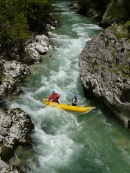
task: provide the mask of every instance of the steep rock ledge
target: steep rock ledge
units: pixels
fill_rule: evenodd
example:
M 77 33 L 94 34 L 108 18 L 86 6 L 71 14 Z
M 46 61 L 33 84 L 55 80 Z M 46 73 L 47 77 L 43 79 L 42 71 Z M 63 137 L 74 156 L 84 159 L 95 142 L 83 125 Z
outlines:
M 127 28 L 123 25 L 114 25 L 101 32 L 98 36 L 94 37 L 91 41 L 87 42 L 86 46 L 80 55 L 79 61 L 81 80 L 85 89 L 87 93 L 91 93 L 98 98 L 102 99 L 107 106 L 113 111 L 118 118 L 122 121 L 126 128 L 130 129 L 130 41 L 128 38 Z

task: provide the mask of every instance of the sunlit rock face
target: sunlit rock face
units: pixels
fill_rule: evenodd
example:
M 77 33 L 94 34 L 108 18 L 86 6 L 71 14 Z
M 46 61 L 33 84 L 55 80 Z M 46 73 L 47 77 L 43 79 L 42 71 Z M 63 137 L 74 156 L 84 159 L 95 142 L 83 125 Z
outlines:
M 96 97 L 102 99 L 107 106 L 113 111 L 124 124 L 126 128 L 130 129 L 130 42 L 128 38 L 128 34 L 127 29 L 124 25 L 114 25 L 101 32 L 98 36 L 94 37 L 91 41 L 87 42 L 86 46 L 82 52 L 81 51 L 79 63 L 80 69 L 81 80 L 86 91 L 88 95 L 92 94 Z
M 26 65 L 21 63 L 22 62 L 18 62 L 14 60 L 11 61 L 1 60 L 2 68 L 1 80 L 0 85 L 0 97 L 4 95 L 7 95 L 11 93 L 15 90 L 16 90 L 16 86 L 25 78 L 25 76 L 29 75 L 30 72 Z
M 25 51 L 25 56 L 23 60 L 24 63 L 28 64 L 32 64 L 36 62 L 39 62 L 41 60 L 42 56 L 42 55 L 46 54 L 49 50 L 50 45 L 49 40 L 49 38 L 45 35 L 36 35 L 36 36 L 29 39 L 26 44 Z

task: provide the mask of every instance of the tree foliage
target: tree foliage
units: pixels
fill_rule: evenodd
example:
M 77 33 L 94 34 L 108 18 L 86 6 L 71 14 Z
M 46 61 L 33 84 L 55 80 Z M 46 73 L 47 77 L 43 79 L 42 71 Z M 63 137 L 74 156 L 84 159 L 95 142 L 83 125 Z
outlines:
M 44 28 L 43 21 L 47 22 L 49 14 L 52 9 L 51 8 L 51 4 L 54 0 L 21 0 L 23 1 L 17 0 L 0 0 L 0 42 L 1 46 L 3 49 L 6 56 L 11 56 L 11 49 L 15 47 L 17 47 L 17 49 L 22 49 L 24 41 L 27 39 L 30 34 L 31 31 L 40 32 L 42 32 Z
M 100 21 L 102 20 L 102 16 L 105 14 L 107 14 L 108 26 L 114 22 L 119 23 L 124 23 L 129 20 L 130 20 L 130 1 L 128 0 L 78 0 L 80 4 L 79 14 L 80 13 L 84 14 L 88 14 L 89 10 L 93 11 L 92 10 L 97 12 L 97 14 L 99 14 L 97 19 Z
M 80 5 L 79 13 L 84 14 L 88 14 L 86 13 L 90 10 L 88 9 L 96 9 L 94 10 L 100 13 L 99 20 L 100 18 L 105 11 L 107 6 L 110 2 L 112 0 L 78 0 L 78 1 Z

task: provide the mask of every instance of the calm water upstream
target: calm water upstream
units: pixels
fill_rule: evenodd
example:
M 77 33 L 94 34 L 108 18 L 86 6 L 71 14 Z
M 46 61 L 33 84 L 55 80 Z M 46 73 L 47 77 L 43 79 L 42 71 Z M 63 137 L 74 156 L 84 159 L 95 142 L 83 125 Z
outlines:
M 15 108 L 19 107 L 29 114 L 35 124 L 35 128 L 31 136 L 34 142 L 32 149 L 23 149 L 19 146 L 16 152 L 15 162 L 18 162 L 19 156 L 23 160 L 22 164 L 23 166 L 29 165 L 28 173 L 130 173 L 130 134 L 114 116 L 112 112 L 101 103 L 98 101 L 90 101 L 85 98 L 80 80 L 78 61 L 79 54 L 83 49 L 87 41 L 92 39 L 92 37 L 102 30 L 95 24 L 93 20 L 77 14 L 69 10 L 67 3 L 63 2 L 56 5 L 56 12 L 62 19 L 63 25 L 55 30 L 50 37 L 52 44 L 55 45 L 56 49 L 51 51 L 43 60 L 41 64 L 33 65 L 31 68 L 33 74 L 28 77 L 23 87 L 24 93 L 17 97 L 10 98 L 8 102 L 10 108 Z M 52 90 L 54 90 L 59 93 L 61 97 L 59 101 L 65 103 L 70 103 L 74 93 L 78 93 L 78 101 L 79 105 L 92 105 L 97 108 L 88 114 L 80 115 L 49 107 L 43 108 L 42 98 L 46 98 L 50 95 Z

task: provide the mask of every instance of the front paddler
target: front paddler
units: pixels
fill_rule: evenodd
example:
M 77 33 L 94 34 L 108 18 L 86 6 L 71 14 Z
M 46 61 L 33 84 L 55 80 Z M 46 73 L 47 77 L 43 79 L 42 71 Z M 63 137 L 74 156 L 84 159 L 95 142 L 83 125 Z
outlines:
M 60 98 L 60 95 L 53 90 L 51 95 L 49 96 L 48 101 L 49 102 L 54 102 L 59 103 L 58 99 Z

